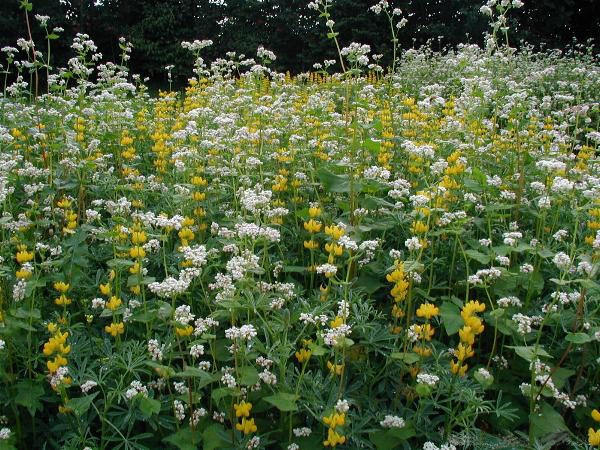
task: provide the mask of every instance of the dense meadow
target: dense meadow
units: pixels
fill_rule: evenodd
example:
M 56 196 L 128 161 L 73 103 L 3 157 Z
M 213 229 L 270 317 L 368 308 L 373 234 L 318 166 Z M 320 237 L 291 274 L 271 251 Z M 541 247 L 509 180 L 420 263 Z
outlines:
M 123 40 L 121 63 L 102 63 L 91 40 L 78 35 L 69 67 L 41 81 L 16 62 L 18 49 L 3 50 L 10 68 L 21 70 L 23 77 L 4 84 L 0 112 L 0 449 L 27 448 L 110 449 L 356 448 L 445 450 L 460 449 L 588 449 L 600 447 L 600 156 L 600 68 L 591 49 L 534 53 L 528 49 L 487 51 L 470 44 L 440 54 L 427 48 L 405 51 L 393 73 L 384 76 L 366 46 L 354 44 L 341 50 L 343 74 L 329 60 L 310 73 L 292 76 L 271 71 L 267 65 L 275 56 L 261 47 L 255 59 L 231 53 L 207 67 L 199 55 L 208 42 L 184 43 L 196 59 L 196 69 L 185 91 L 150 95 L 142 80 L 126 70 L 130 45 Z

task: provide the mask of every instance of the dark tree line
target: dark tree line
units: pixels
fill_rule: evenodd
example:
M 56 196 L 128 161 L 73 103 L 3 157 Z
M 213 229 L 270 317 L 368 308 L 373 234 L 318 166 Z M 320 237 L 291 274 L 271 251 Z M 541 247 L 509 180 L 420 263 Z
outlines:
M 51 15 L 50 25 L 64 28 L 61 38 L 52 42 L 53 66 L 63 66 L 72 54 L 68 43 L 77 32 L 86 33 L 96 42 L 106 61 L 117 61 L 119 56 L 118 38 L 124 36 L 135 45 L 130 65 L 133 71 L 161 82 L 166 80 L 165 65 L 174 64 L 173 75 L 180 81 L 191 75 L 192 57 L 179 45 L 183 40 L 211 39 L 215 44 L 204 52 L 208 60 L 224 56 L 228 50 L 254 57 L 257 47 L 261 44 L 278 55 L 274 68 L 298 72 L 310 69 L 313 63 L 336 57 L 334 47 L 325 35 L 325 26 L 307 6 L 308 0 L 32 0 L 33 8 L 31 14 Z M 403 48 L 418 46 L 432 39 L 434 49 L 466 42 L 481 43 L 488 19 L 478 11 L 484 0 L 390 0 L 390 4 L 402 9 L 409 22 L 400 32 L 400 43 Z M 515 12 L 511 29 L 511 38 L 515 46 L 522 40 L 539 47 L 563 48 L 575 39 L 581 42 L 598 37 L 600 5 L 599 0 L 525 0 L 525 7 Z M 374 52 L 391 56 L 390 34 L 385 17 L 375 15 L 367 10 L 376 0 L 334 0 L 333 15 L 342 43 L 358 42 L 370 44 Z M 0 46 L 15 45 L 17 38 L 27 36 L 24 12 L 19 8 L 20 0 L 0 0 Z M 44 34 L 32 17 L 33 35 L 41 50 L 45 51 Z

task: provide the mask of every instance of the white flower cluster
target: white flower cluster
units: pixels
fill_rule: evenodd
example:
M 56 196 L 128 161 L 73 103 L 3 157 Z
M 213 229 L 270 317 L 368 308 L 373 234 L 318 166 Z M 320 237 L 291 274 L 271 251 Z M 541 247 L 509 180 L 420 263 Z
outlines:
M 504 297 L 500 298 L 497 302 L 498 306 L 503 307 L 501 308 L 506 308 L 510 306 L 521 307 L 522 305 L 521 301 L 516 297 L 514 296 L 507 296 L 509 297 Z
M 351 326 L 347 324 L 343 324 L 335 328 L 331 328 L 327 329 L 323 337 L 325 344 L 331 346 L 335 346 L 342 342 L 345 337 L 351 333 Z
M 452 444 L 444 444 L 439 447 L 432 442 L 428 441 L 423 446 L 423 450 L 456 450 L 456 447 Z
M 293 431 L 294 436 L 299 437 L 307 437 L 311 435 L 312 431 L 310 428 L 306 427 L 303 427 L 299 428 L 294 428 Z
M 494 280 L 501 277 L 502 273 L 498 268 L 492 267 L 489 269 L 484 269 L 478 270 L 475 274 L 468 277 L 468 283 L 476 285 L 481 285 Z
M 538 316 L 529 316 L 519 313 L 517 313 L 511 317 L 511 320 L 517 324 L 517 331 L 522 335 L 528 334 L 532 332 L 532 326 L 538 325 L 542 322 L 542 317 Z
M 80 388 L 83 394 L 86 394 L 95 387 L 96 387 L 98 383 L 92 380 L 89 380 L 80 385 Z
M 391 174 L 390 171 L 384 168 L 376 166 L 372 166 L 364 169 L 363 174 L 364 178 L 368 179 L 375 180 L 387 181 L 390 177 Z
M 161 347 L 157 339 L 151 339 L 148 341 L 147 348 L 153 361 L 162 361 L 163 355 L 164 345 L 162 346 Z
M 386 415 L 384 419 L 380 421 L 380 425 L 384 428 L 403 428 L 405 425 L 405 420 L 402 418 L 398 416 L 390 415 Z
M 191 262 L 194 267 L 201 267 L 206 264 L 208 254 L 205 246 L 201 245 L 195 245 L 191 247 L 190 246 L 180 247 L 180 250 L 183 254 L 186 260 Z
M 312 324 L 314 325 L 319 324 L 323 327 L 328 321 L 328 317 L 324 314 L 318 315 L 314 315 L 310 313 L 301 313 L 299 319 L 302 322 L 306 324 Z
M 570 257 L 566 253 L 562 252 L 560 252 L 555 255 L 553 259 L 553 263 L 555 264 L 558 269 L 565 271 L 570 269 L 572 265 Z
M 433 387 L 439 382 L 439 377 L 435 375 L 431 374 L 423 373 L 419 373 L 417 376 L 417 383 L 422 384 L 424 384 Z
M 257 332 L 254 326 L 249 324 L 247 324 L 240 327 L 232 327 L 226 330 L 225 333 L 226 338 L 233 340 L 240 339 L 245 340 L 249 340 L 257 336 Z
M 249 237 L 256 240 L 256 239 L 263 238 L 271 242 L 279 242 L 280 238 L 280 232 L 274 228 L 268 227 L 262 227 L 253 223 L 240 223 L 235 225 L 235 230 L 239 238 L 242 239 Z
M 327 264 L 323 264 L 316 267 L 316 272 L 319 274 L 324 274 L 327 276 L 332 276 L 336 274 L 338 270 L 336 266 L 332 264 L 326 263 Z
M 252 189 L 245 189 L 241 188 L 238 192 L 239 200 L 244 209 L 254 214 L 258 213 L 267 209 L 272 197 L 272 191 L 268 190 L 263 190 L 259 185 Z
M 125 396 L 129 401 L 136 396 L 139 395 L 146 397 L 148 396 L 148 392 L 147 387 L 142 384 L 139 380 L 135 380 L 130 383 L 130 388 L 125 392 Z
M 249 250 L 245 250 L 241 256 L 233 256 L 226 264 L 226 269 L 229 274 L 233 280 L 239 280 L 243 278 L 248 271 L 254 270 L 259 268 L 259 257 L 253 254 Z

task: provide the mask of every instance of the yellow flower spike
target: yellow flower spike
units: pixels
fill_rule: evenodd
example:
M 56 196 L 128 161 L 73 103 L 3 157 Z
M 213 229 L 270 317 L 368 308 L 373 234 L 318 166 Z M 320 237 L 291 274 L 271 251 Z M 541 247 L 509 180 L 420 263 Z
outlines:
M 130 292 L 134 294 L 134 295 L 138 295 L 141 293 L 141 289 L 140 285 L 134 285 L 129 288 Z
M 468 345 L 473 345 L 473 344 L 475 340 L 475 332 L 474 334 L 471 328 L 471 327 L 464 325 L 459 331 L 460 342 L 465 343 Z
M 60 297 L 56 298 L 54 301 L 56 305 L 61 306 L 66 306 L 72 303 L 71 299 L 67 298 L 64 294 L 61 294 Z
M 99 287 L 100 291 L 102 294 L 107 296 L 111 294 L 111 287 L 110 283 L 105 283 L 107 284 L 100 284 Z
M 596 409 L 594 409 L 591 414 L 592 419 L 597 422 L 600 422 L 600 411 L 599 411 Z
M 304 222 L 303 226 L 305 230 L 312 234 L 317 233 L 321 231 L 322 225 L 321 223 L 312 219 L 311 218 L 308 222 Z
M 310 217 L 313 218 L 318 217 L 321 213 L 321 209 L 318 207 L 310 207 L 308 211 Z
M 334 364 L 329 361 L 327 363 L 327 367 L 331 374 L 334 374 L 340 376 L 342 373 L 344 365 L 342 364 Z
M 334 240 L 336 241 L 340 239 L 345 233 L 344 229 L 336 225 L 331 225 L 333 226 L 326 226 L 325 229 L 325 233 L 329 236 Z
M 330 327 L 333 328 L 338 328 L 344 324 L 344 321 L 342 317 L 338 316 L 336 316 L 335 319 L 330 322 Z
M 16 278 L 21 279 L 28 279 L 32 276 L 32 272 L 26 269 L 20 269 L 15 272 L 15 274 Z
M 122 303 L 121 299 L 115 296 L 112 296 L 109 301 L 105 303 L 106 308 L 112 310 L 110 311 L 114 311 L 116 310 L 120 307 Z
M 65 198 L 64 198 L 57 202 L 57 206 L 62 209 L 67 209 L 71 207 L 72 203 L 69 199 Z
M 34 253 L 30 252 L 25 249 L 24 250 L 18 251 L 16 255 L 16 259 L 18 263 L 22 265 L 23 264 L 27 262 L 32 261 L 34 257 Z
M 429 229 L 429 226 L 425 223 L 421 221 L 414 221 L 411 227 L 411 231 L 416 234 L 422 234 L 426 233 Z
M 300 349 L 299 351 L 295 352 L 295 356 L 298 362 L 302 364 L 310 359 L 311 355 L 312 355 L 312 351 L 305 349 Z
M 191 229 L 186 227 L 187 228 L 182 228 L 178 233 L 178 235 L 184 245 L 187 245 L 187 242 L 193 240 L 195 236 L 195 235 Z
M 439 313 L 439 308 L 434 305 L 430 303 L 425 303 L 421 305 L 420 306 L 416 312 L 417 317 L 426 318 L 424 319 L 429 320 L 433 317 L 437 316 Z
M 55 290 L 56 290 L 59 292 L 64 293 L 68 291 L 70 287 L 70 285 L 62 281 L 57 281 L 59 282 L 55 282 L 53 286 Z
M 187 327 L 176 327 L 175 330 L 177 336 L 182 337 L 190 336 L 191 335 L 193 331 L 193 327 L 190 325 L 185 326 Z
M 250 419 L 246 419 L 244 416 L 241 423 L 237 424 L 236 425 L 236 429 L 243 432 L 245 435 L 256 432 L 257 431 L 257 427 L 254 422 L 254 418 Z
M 339 444 L 344 444 L 346 441 L 346 437 L 341 435 L 336 432 L 331 428 L 328 431 L 328 435 L 327 440 L 324 441 L 323 444 L 326 447 L 335 447 Z
M 334 243 L 329 243 L 325 244 L 325 249 L 330 255 L 341 256 L 343 252 L 343 247 Z
M 146 242 L 147 240 L 147 236 L 145 232 L 141 231 L 136 231 L 132 233 L 131 238 L 131 242 L 135 245 L 142 244 Z
M 51 322 L 47 324 L 47 327 L 48 331 L 53 334 L 58 330 L 58 326 L 55 323 Z
M 239 404 L 237 403 L 234 404 L 234 408 L 236 417 L 248 417 L 250 416 L 250 412 L 252 408 L 252 404 L 250 402 L 246 402 L 242 400 Z
M 139 246 L 135 246 L 130 249 L 129 253 L 131 258 L 144 258 L 146 255 L 144 248 Z
M 109 325 L 105 326 L 105 331 L 110 334 L 114 337 L 116 337 L 116 336 L 124 333 L 124 326 L 123 322 L 120 322 L 116 323 L 114 322 Z
M 595 446 L 600 446 L 600 429 L 596 430 L 592 429 L 594 428 L 589 428 L 588 433 L 588 441 L 590 445 Z
M 319 243 L 311 239 L 311 240 L 308 241 L 304 241 L 303 244 L 304 248 L 311 250 L 315 250 L 319 248 Z
M 116 271 L 115 273 L 114 269 L 111 269 L 110 273 L 109 271 L 109 278 L 108 276 L 109 281 L 115 280 L 114 279 L 116 276 Z

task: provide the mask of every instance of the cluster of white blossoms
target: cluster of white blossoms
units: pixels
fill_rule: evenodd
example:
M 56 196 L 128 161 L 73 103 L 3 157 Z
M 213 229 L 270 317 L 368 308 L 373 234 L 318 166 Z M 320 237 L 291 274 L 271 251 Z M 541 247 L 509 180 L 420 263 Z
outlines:
M 253 223 L 247 223 L 239 223 L 234 226 L 238 238 L 243 239 L 247 237 L 254 239 L 264 238 L 268 241 L 273 242 L 279 242 L 280 238 L 280 232 L 274 228 L 266 226 L 264 227 L 257 225 Z
M 147 387 L 142 384 L 139 380 L 135 380 L 130 383 L 129 388 L 125 391 L 125 396 L 129 401 L 136 396 L 139 395 L 146 397 L 148 396 L 148 391 Z
M 239 327 L 232 327 L 226 330 L 225 331 L 225 337 L 231 340 L 241 339 L 247 341 L 257 336 L 257 332 L 254 326 L 250 324 L 246 324 Z
M 379 422 L 382 427 L 385 428 L 403 428 L 405 425 L 405 420 L 402 418 L 398 416 L 390 415 L 386 415 L 384 419 Z
M 334 346 L 338 345 L 351 333 L 352 329 L 350 325 L 346 324 L 343 324 L 334 328 L 330 328 L 325 331 L 323 337 L 325 344 L 329 346 Z
M 438 383 L 440 378 L 436 375 L 424 373 L 419 373 L 417 376 L 417 383 L 422 384 L 424 384 L 433 387 Z
M 159 343 L 158 340 L 154 339 L 150 339 L 147 344 L 147 348 L 150 355 L 153 361 L 162 361 L 163 356 L 164 344 L 162 347 Z

